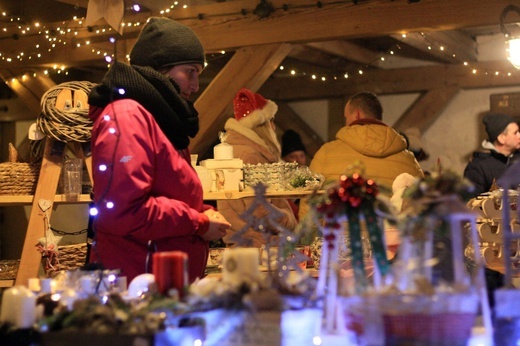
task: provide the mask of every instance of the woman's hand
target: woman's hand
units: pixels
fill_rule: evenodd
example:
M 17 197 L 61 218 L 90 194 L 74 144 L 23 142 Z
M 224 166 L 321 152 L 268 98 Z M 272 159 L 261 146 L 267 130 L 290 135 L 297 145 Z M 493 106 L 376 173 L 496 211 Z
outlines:
M 208 241 L 220 239 L 226 235 L 226 230 L 230 228 L 231 224 L 224 218 L 224 216 L 217 211 L 210 209 L 203 212 L 209 217 L 209 227 L 208 231 L 201 236 L 204 240 Z

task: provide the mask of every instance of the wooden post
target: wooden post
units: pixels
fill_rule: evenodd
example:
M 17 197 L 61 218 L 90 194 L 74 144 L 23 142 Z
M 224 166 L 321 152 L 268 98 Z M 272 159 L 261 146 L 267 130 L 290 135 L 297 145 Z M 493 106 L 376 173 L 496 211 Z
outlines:
M 45 211 L 39 207 L 40 200 L 46 200 L 51 205 L 48 212 L 50 216 L 58 184 L 63 163 L 64 151 L 66 143 L 47 138 L 45 148 L 44 155 L 37 185 L 34 197 L 30 216 L 17 275 L 14 285 L 27 285 L 29 278 L 37 277 L 41 262 L 41 254 L 37 251 L 36 246 L 40 238 L 45 236 Z

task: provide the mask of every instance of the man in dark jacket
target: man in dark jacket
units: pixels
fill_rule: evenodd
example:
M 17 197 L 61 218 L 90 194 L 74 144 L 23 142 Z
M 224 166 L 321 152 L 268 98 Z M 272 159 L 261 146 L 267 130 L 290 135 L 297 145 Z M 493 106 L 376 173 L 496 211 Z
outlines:
M 518 150 L 520 149 L 520 134 L 519 127 L 515 119 L 508 115 L 500 113 L 489 113 L 484 116 L 483 121 L 489 139 L 482 142 L 482 148 L 489 150 L 489 152 L 476 152 L 464 171 L 464 177 L 468 178 L 475 186 L 475 190 L 474 195 L 477 196 L 485 192 L 489 191 L 494 181 L 500 177 L 511 163 L 520 157 Z

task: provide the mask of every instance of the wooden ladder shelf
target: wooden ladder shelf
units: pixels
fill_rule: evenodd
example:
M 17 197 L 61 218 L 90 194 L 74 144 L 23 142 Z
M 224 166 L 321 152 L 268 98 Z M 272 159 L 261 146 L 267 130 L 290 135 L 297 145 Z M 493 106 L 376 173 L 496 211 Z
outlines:
M 28 285 L 28 279 L 38 277 L 42 256 L 37 250 L 36 246 L 40 238 L 45 237 L 46 226 L 45 218 L 50 218 L 63 165 L 67 143 L 47 137 L 41 167 L 33 201 L 26 234 L 23 246 L 19 267 L 14 285 Z M 87 95 L 82 92 L 75 92 L 73 100 L 72 90 L 65 89 L 61 91 L 56 100 L 56 108 L 65 109 L 71 106 L 86 107 L 88 103 Z M 91 157 L 86 157 L 81 143 L 77 142 L 71 142 L 74 154 L 78 158 L 83 159 L 89 175 L 90 180 L 92 183 L 92 168 Z

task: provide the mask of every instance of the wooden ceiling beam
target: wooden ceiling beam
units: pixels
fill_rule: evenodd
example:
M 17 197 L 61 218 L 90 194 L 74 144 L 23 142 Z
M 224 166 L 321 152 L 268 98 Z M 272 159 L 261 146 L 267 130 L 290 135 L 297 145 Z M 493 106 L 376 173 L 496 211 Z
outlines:
M 331 55 L 319 50 L 303 44 L 293 44 L 293 47 L 288 57 L 303 62 L 324 68 L 329 70 L 336 67 L 340 66 L 340 65 L 344 67 L 353 66 L 352 63 L 343 59 L 338 56 L 331 56 Z
M 398 131 L 403 131 L 410 127 L 417 127 L 422 133 L 430 127 L 441 114 L 448 104 L 456 95 L 460 89 L 459 87 L 453 86 L 452 87 L 440 88 L 429 90 L 418 98 L 392 126 Z
M 208 86 L 195 102 L 195 106 L 199 113 L 200 122 L 200 131 L 190 144 L 190 152 L 200 154 L 205 153 L 218 138 L 218 132 L 222 130 L 225 122 L 232 114 L 232 101 L 239 89 L 245 87 L 255 92 L 260 88 L 291 50 L 291 44 L 277 44 L 242 48 L 236 51 L 230 60 Z
M 381 53 L 364 48 L 354 43 L 346 41 L 325 41 L 323 42 L 319 42 L 307 43 L 306 45 L 313 48 L 332 55 L 338 56 L 346 60 L 350 60 L 364 65 L 377 67 Z
M 12 80 L 7 84 L 10 87 L 27 109 L 28 114 L 17 115 L 15 119 L 36 119 L 41 112 L 40 101 L 45 92 L 56 84 L 47 76 L 43 75 L 26 79 L 20 78 Z
M 498 24 L 502 9 L 509 5 L 510 0 L 495 0 L 492 4 L 487 0 L 425 0 L 411 4 L 404 0 L 395 1 L 379 0 L 361 2 L 355 6 L 352 2 L 337 3 L 332 0 L 321 1 L 321 9 L 305 0 L 273 0 L 272 3 L 276 11 L 266 18 L 260 19 L 252 12 L 258 4 L 258 0 L 243 0 L 226 2 L 172 9 L 167 15 L 191 27 L 197 33 L 208 52 L 214 52 L 261 44 L 312 42 L 391 35 L 398 35 L 404 33 L 438 31 Z M 25 43 L 26 37 L 22 35 L 17 39 L 2 36 L 2 52 L 17 52 L 29 48 L 33 50 L 32 42 Z M 109 36 L 114 36 L 115 32 L 100 33 L 90 32 L 84 26 L 79 35 L 67 38 L 72 42 L 82 39 L 108 41 Z M 119 40 L 127 40 L 128 47 L 133 46 L 137 34 L 142 26 L 125 27 L 125 35 Z M 151 13 L 127 14 L 125 20 L 135 22 L 139 21 L 144 22 Z M 72 44 L 56 48 L 62 56 L 68 56 L 73 50 Z M 82 57 L 72 54 L 67 63 L 72 64 Z M 59 24 L 65 27 L 78 26 L 77 21 Z M 5 60 L 0 60 L 0 67 L 6 67 L 10 63 Z M 509 16 L 506 21 L 511 22 L 516 18 Z M 42 35 L 37 35 L 38 40 L 42 41 Z
M 348 79 L 338 77 L 338 79 L 325 82 L 312 80 L 308 77 L 270 78 L 260 90 L 265 97 L 275 100 L 282 100 L 286 101 L 297 100 L 327 99 L 341 97 L 365 90 L 371 91 L 380 94 L 398 94 L 411 93 L 454 86 L 467 89 L 478 88 L 515 86 L 520 85 L 520 71 L 516 71 L 508 61 L 493 61 L 476 63 L 466 66 L 462 64 L 452 65 L 440 65 L 410 68 L 382 70 L 367 70 L 361 75 L 351 73 Z M 474 68 L 476 73 L 471 73 Z
M 487 0 L 424 0 L 412 4 L 405 0 L 393 1 L 382 0 L 378 1 L 362 2 L 356 5 L 351 2 L 332 4 L 325 4 L 320 8 L 308 6 L 292 10 L 291 1 L 287 5 L 288 11 L 278 10 L 269 17 L 262 19 L 246 16 L 229 17 L 218 22 L 209 18 L 191 22 L 190 25 L 199 36 L 208 50 L 218 50 L 257 44 L 264 44 L 280 42 L 308 42 L 352 38 L 372 37 L 415 32 L 437 31 L 488 25 L 498 25 L 501 12 L 511 2 L 507 0 L 495 0 L 492 4 Z M 272 1 L 275 8 L 280 9 L 286 1 Z M 175 19 L 180 12 L 173 11 L 169 14 Z M 242 4 L 248 3 L 239 1 Z

